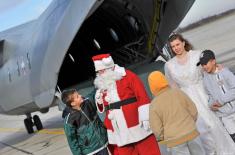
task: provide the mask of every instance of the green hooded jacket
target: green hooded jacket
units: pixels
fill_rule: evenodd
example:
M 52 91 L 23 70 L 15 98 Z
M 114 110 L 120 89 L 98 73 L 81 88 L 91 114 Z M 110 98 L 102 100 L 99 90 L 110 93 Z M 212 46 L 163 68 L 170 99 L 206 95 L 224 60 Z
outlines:
M 73 154 L 74 155 L 79 155 L 94 154 L 98 152 L 106 147 L 108 142 L 106 128 L 105 128 L 96 111 L 96 107 L 93 101 L 92 103 L 87 97 L 84 101 L 81 106 L 81 110 L 79 111 L 71 109 L 67 116 L 65 117 L 64 122 L 64 130 L 71 150 Z

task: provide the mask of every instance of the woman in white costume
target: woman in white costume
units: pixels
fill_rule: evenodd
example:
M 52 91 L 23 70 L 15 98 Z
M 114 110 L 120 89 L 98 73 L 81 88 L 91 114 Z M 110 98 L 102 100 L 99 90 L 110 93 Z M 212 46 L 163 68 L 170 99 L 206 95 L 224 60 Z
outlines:
M 200 133 L 200 138 L 204 147 L 204 148 L 208 155 L 235 155 L 235 144 L 219 120 L 209 108 L 208 103 L 208 98 L 203 87 L 202 78 L 202 72 L 201 68 L 196 65 L 198 63 L 201 51 L 192 50 L 192 45 L 185 39 L 179 34 L 173 34 L 169 39 L 170 46 L 175 55 L 175 56 L 165 64 L 165 72 L 166 76 L 170 83 L 171 87 L 177 87 L 184 91 L 194 102 L 198 110 L 198 114 L 197 127 Z

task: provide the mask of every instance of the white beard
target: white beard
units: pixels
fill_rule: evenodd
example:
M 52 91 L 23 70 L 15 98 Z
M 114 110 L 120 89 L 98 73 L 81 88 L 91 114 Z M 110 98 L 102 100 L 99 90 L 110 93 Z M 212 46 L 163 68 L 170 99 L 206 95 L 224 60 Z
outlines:
M 94 83 L 95 87 L 102 90 L 106 90 L 114 87 L 115 85 L 116 87 L 116 81 L 122 79 L 122 74 L 118 72 L 111 70 L 106 70 L 105 73 L 104 73 L 100 75 L 95 78 Z

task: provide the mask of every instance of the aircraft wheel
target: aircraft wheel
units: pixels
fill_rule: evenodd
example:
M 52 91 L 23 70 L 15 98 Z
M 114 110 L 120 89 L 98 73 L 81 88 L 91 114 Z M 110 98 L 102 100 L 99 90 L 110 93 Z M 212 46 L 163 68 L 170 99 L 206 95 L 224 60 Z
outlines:
M 29 134 L 34 133 L 33 127 L 33 123 L 31 119 L 27 118 L 25 119 L 24 120 L 25 127 L 27 131 Z
M 33 117 L 34 123 L 38 131 L 43 129 L 43 126 L 40 119 L 38 115 L 34 115 Z

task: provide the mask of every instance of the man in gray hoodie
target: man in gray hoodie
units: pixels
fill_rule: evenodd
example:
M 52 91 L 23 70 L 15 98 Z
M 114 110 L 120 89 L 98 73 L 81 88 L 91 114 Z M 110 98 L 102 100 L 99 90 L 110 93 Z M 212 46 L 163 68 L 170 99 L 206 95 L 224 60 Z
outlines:
M 235 143 L 235 77 L 233 73 L 227 68 L 223 67 L 218 67 L 215 56 L 213 51 L 209 50 L 205 50 L 201 53 L 200 60 L 197 65 L 201 65 L 204 71 L 204 75 L 203 79 L 205 90 L 207 91 L 209 98 L 209 105 L 212 111 L 214 111 L 217 117 L 219 117 L 223 124 L 226 129 L 232 138 Z

